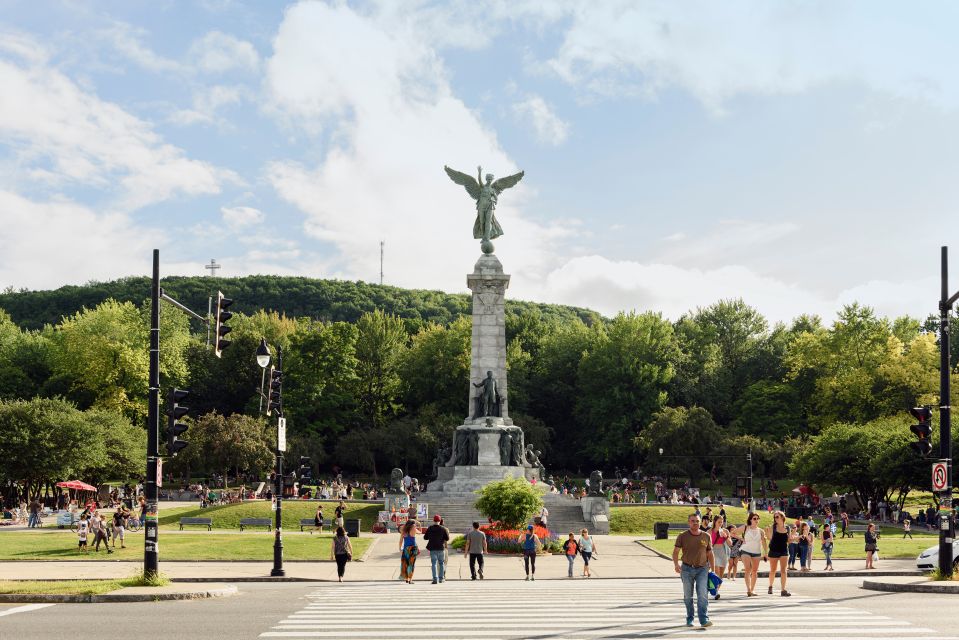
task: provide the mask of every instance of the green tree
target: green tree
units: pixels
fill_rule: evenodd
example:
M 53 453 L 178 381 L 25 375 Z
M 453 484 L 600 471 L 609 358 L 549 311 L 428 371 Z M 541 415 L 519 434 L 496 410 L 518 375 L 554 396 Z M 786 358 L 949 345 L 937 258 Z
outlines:
M 370 427 L 381 427 L 401 408 L 397 401 L 400 388 L 399 365 L 406 347 L 407 335 L 402 322 L 398 317 L 376 310 L 360 317 L 357 323 L 358 335 L 356 345 L 357 371 L 360 404 Z
M 98 431 L 90 433 L 83 415 L 74 405 L 64 399 L 31 399 L 0 402 L 0 461 L 0 478 L 6 483 L 22 483 L 28 495 L 38 495 L 44 484 L 69 479 L 86 469 L 102 467 L 106 463 L 107 451 Z
M 91 409 L 83 412 L 83 420 L 86 425 L 86 438 L 102 442 L 105 454 L 102 458 L 92 459 L 86 468 L 80 471 L 85 480 L 93 485 L 112 480 L 121 482 L 143 474 L 146 459 L 147 437 L 146 431 L 141 427 L 133 425 L 124 415 L 102 409 Z
M 579 365 L 576 413 L 587 433 L 585 452 L 592 463 L 624 462 L 630 459 L 633 439 L 664 406 L 667 398 L 666 387 L 673 375 L 672 363 L 679 353 L 671 325 L 658 314 L 646 313 L 641 315 L 621 313 L 600 332 Z
M 648 463 L 660 468 L 668 470 L 670 475 L 688 475 L 692 486 L 698 486 L 704 474 L 709 472 L 721 440 L 721 431 L 707 411 L 701 407 L 683 408 L 666 407 L 655 415 L 650 423 L 635 440 L 634 444 L 645 457 Z M 663 452 L 662 459 L 658 453 L 661 448 Z
M 404 351 L 400 367 L 405 406 L 421 408 L 430 405 L 438 413 L 452 413 L 465 415 L 467 407 L 467 393 L 470 371 L 471 319 L 463 317 L 455 320 L 448 326 L 429 324 L 423 327 L 413 336 L 409 350 Z
M 514 478 L 490 483 L 478 492 L 479 496 L 475 506 L 482 514 L 502 524 L 504 528 L 518 528 L 524 526 L 530 518 L 541 510 L 543 503 L 540 493 L 524 478 Z
M 208 470 L 220 472 L 226 477 L 232 472 L 250 472 L 260 475 L 267 473 L 273 466 L 276 441 L 276 428 L 269 426 L 263 421 L 239 414 L 234 414 L 227 416 L 212 412 L 198 418 L 185 437 L 190 443 L 187 449 L 194 448 L 200 452 L 199 458 Z

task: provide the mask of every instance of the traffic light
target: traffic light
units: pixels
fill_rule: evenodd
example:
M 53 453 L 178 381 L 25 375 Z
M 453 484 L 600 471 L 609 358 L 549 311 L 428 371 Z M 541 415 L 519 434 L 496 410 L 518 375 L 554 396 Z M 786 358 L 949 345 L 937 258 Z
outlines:
M 179 405 L 189 395 L 189 391 L 173 388 L 171 395 L 172 405 L 168 414 L 167 443 L 167 451 L 170 456 L 176 456 L 177 453 L 188 445 L 188 442 L 178 439 L 188 428 L 188 425 L 178 422 L 179 419 L 185 416 L 188 413 L 189 407 Z
M 304 456 L 300 456 L 300 465 L 297 474 L 300 478 L 312 478 L 312 473 L 311 458 Z
M 222 351 L 230 345 L 232 341 L 223 338 L 233 329 L 225 324 L 233 315 L 233 313 L 225 310 L 233 303 L 233 300 L 225 297 L 222 292 L 217 291 L 217 302 L 215 318 L 214 347 L 214 352 L 217 357 L 221 357 Z
M 282 371 L 271 366 L 270 371 L 270 376 L 269 391 L 267 413 L 268 417 L 275 410 L 278 416 L 282 416 Z
M 932 445 L 930 440 L 931 430 L 930 419 L 931 421 L 932 409 L 928 406 L 910 408 L 911 415 L 918 420 L 918 424 L 911 425 L 910 429 L 919 439 L 911 444 L 912 448 L 923 456 L 928 456 L 932 450 Z

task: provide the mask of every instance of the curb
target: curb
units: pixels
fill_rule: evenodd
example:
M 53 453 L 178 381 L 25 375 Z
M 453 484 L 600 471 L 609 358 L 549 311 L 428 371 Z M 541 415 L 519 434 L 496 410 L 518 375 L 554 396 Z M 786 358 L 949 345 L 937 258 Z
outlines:
M 0 603 L 87 603 L 132 602 L 148 602 L 182 600 L 191 600 L 233 596 L 239 592 L 235 586 L 229 585 L 223 588 L 178 593 L 136 594 L 126 594 L 112 593 L 93 595 L 39 594 L 0 594 Z
M 945 582 L 939 583 L 932 581 L 920 584 L 876 582 L 867 580 L 862 583 L 862 588 L 868 590 L 887 592 L 941 593 L 952 594 L 959 594 L 959 583 L 951 583 Z

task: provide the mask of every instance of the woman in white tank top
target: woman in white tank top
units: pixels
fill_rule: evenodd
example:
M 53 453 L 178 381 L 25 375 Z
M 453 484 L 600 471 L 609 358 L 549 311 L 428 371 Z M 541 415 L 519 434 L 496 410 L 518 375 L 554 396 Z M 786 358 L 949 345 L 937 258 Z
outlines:
M 758 577 L 758 570 L 761 558 L 765 562 L 767 554 L 767 541 L 765 531 L 758 526 L 760 518 L 758 514 L 750 512 L 747 517 L 747 521 L 740 533 L 743 540 L 740 550 L 740 556 L 744 566 L 744 580 L 746 584 L 747 596 L 755 596 L 754 590 Z

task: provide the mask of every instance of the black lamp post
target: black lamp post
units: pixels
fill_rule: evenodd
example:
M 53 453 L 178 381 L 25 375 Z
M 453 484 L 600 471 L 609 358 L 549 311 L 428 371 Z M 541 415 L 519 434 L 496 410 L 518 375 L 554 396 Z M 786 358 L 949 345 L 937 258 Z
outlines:
M 271 370 L 269 389 L 267 396 L 267 416 L 275 409 L 277 414 L 277 440 L 275 452 L 275 483 L 274 496 L 276 503 L 274 551 L 274 565 L 270 576 L 279 577 L 286 575 L 283 566 L 282 522 L 283 468 L 283 453 L 281 446 L 280 431 L 285 428 L 282 407 L 282 392 L 281 388 L 282 372 L 282 348 L 277 346 L 277 366 Z M 255 352 L 257 364 L 263 369 L 265 375 L 271 359 L 270 350 L 264 337 Z M 261 409 L 262 407 L 262 391 L 261 393 Z

